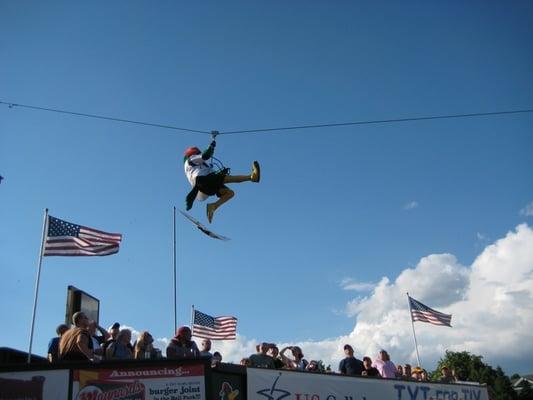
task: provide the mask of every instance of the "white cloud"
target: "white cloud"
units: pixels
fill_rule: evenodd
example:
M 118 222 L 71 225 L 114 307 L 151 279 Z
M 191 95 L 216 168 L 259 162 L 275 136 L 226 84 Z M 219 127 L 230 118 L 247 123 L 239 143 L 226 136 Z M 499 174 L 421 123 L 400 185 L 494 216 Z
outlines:
M 533 202 L 528 203 L 523 209 L 520 210 L 520 215 L 527 216 L 533 216 Z
M 375 284 L 367 282 L 360 282 L 356 281 L 351 278 L 346 278 L 341 281 L 340 286 L 341 286 L 343 290 L 348 290 L 361 292 L 362 291 L 368 291 L 374 288 Z
M 458 263 L 455 257 L 450 254 L 434 254 L 421 259 L 415 269 L 405 269 L 397 278 L 395 284 L 396 288 L 405 292 L 410 291 L 411 295 L 426 299 L 431 299 L 432 304 L 436 306 L 447 305 L 462 299 L 468 286 L 468 269 Z
M 527 224 L 522 224 L 501 239 L 487 246 L 470 266 L 462 266 L 452 254 L 433 254 L 422 258 L 415 267 L 403 270 L 393 281 L 384 276 L 367 296 L 358 297 L 349 302 L 346 307 L 348 314 L 356 317 L 356 324 L 351 333 L 328 339 L 295 343 L 278 343 L 278 346 L 300 345 L 307 359 L 321 359 L 335 370 L 343 354 L 342 347 L 347 342 L 354 346 L 357 356 L 368 355 L 374 358 L 381 347 L 387 349 L 397 363 L 416 363 L 411 324 L 407 303 L 406 292 L 424 304 L 443 312 L 452 314 L 452 328 L 435 326 L 418 322 L 415 325 L 422 365 L 431 370 L 447 349 L 455 351 L 467 351 L 484 356 L 484 360 L 494 366 L 505 362 L 508 366 L 521 365 L 529 372 L 533 366 L 533 346 L 527 345 L 533 341 L 533 231 Z M 214 342 L 213 350 L 222 352 L 225 361 L 238 363 L 241 359 L 255 352 L 255 345 L 260 341 L 237 334 L 237 341 Z M 157 339 L 163 351 L 168 339 Z M 341 285 L 348 286 L 355 281 L 346 278 Z
M 434 365 L 446 349 L 461 351 L 465 350 L 485 356 L 487 361 L 497 364 L 500 359 L 513 358 L 518 362 L 533 359 L 533 347 L 524 344 L 533 342 L 533 273 L 533 230 L 524 224 L 483 250 L 470 267 L 461 266 L 454 256 L 449 254 L 432 255 L 422 258 L 415 268 L 403 270 L 394 282 L 384 279 L 378 285 L 371 296 L 357 303 L 357 323 L 352 334 L 356 337 L 355 344 L 367 354 L 374 355 L 379 346 L 388 348 L 395 359 L 401 362 L 415 362 L 410 319 L 407 310 L 406 290 L 410 292 L 411 296 L 440 311 L 452 314 L 452 328 L 441 327 L 420 323 L 415 324 L 423 364 Z
M 413 201 L 406 203 L 403 208 L 406 210 L 410 210 L 418 207 L 419 203 L 416 201 Z

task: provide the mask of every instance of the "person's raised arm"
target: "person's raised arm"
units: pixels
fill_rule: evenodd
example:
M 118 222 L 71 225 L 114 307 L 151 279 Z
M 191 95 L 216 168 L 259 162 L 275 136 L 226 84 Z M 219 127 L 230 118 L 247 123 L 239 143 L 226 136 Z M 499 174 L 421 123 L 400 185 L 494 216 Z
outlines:
M 210 144 L 208 148 L 202 153 L 202 158 L 203 160 L 207 160 L 213 156 L 215 147 L 216 147 L 216 142 L 214 139 Z
M 291 349 L 292 351 L 292 347 L 290 346 L 286 346 L 288 347 L 284 347 L 280 352 L 280 355 L 282 360 L 286 367 L 290 369 L 294 369 L 293 361 L 284 354 L 286 350 Z
M 97 324 L 96 328 L 101 334 L 104 340 L 104 342 L 108 340 L 111 336 L 108 331 L 103 328 L 102 326 L 98 325 Z

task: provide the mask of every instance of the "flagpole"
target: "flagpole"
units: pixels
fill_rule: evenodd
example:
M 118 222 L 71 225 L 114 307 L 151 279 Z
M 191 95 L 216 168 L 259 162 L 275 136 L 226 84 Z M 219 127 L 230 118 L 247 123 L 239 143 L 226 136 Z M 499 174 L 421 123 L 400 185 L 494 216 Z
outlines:
M 48 223 L 48 210 L 49 209 L 45 208 L 43 223 L 43 228 L 39 258 L 37 274 L 36 279 L 34 299 L 31 327 L 30 331 L 29 346 L 27 358 L 27 363 L 30 364 L 31 362 L 32 346 L 35 320 L 37 304 L 38 295 L 40 278 L 41 269 L 44 246 L 45 237 Z
M 194 334 L 194 305 L 192 305 L 191 310 L 191 324 L 190 322 L 191 330 L 191 336 L 195 335 Z
M 418 365 L 420 368 L 421 366 L 418 349 L 417 341 L 414 327 L 414 323 L 412 315 L 411 303 L 410 300 L 409 294 L 407 291 L 407 297 L 409 309 L 410 318 L 412 326 L 413 335 L 415 346 L 416 353 Z
M 173 278 L 174 286 L 174 332 L 178 331 L 177 330 L 177 264 L 176 241 L 176 208 L 174 205 L 173 210 L 173 262 L 174 280 Z

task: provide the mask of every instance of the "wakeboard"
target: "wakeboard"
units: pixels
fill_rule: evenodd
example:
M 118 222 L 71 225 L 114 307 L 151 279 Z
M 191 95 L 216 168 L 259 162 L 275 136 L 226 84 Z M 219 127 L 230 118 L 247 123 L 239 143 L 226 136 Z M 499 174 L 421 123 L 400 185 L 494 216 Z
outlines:
M 182 215 L 190 221 L 202 232 L 208 236 L 212 238 L 224 241 L 228 241 L 231 239 L 213 232 L 208 229 L 202 224 L 197 220 L 188 214 L 180 210 L 179 210 Z

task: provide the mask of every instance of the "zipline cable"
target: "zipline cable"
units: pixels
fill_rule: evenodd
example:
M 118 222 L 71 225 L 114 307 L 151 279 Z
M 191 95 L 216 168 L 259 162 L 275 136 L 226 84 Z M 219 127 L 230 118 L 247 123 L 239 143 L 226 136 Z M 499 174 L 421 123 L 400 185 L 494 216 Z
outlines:
M 41 107 L 0 101 L 0 104 L 8 105 L 9 108 L 17 107 L 21 107 L 25 108 L 38 110 L 72 115 L 113 121 L 133 124 L 156 127 L 160 128 L 176 130 L 197 133 L 210 134 L 210 132 L 178 127 L 167 125 L 131 120 L 111 117 L 99 115 L 84 113 L 63 110 Z
M 312 125 L 306 125 L 286 127 L 268 128 L 244 130 L 230 131 L 224 131 L 220 132 L 221 135 L 270 132 L 290 130 L 307 129 L 329 127 L 335 127 L 359 125 L 394 123 L 412 121 L 459 118 L 476 117 L 500 115 L 524 113 L 529 113 L 533 112 L 533 109 L 523 109 L 525 110 L 500 111 L 480 113 L 458 114 L 431 116 L 427 116 L 404 118 L 378 120 L 360 121 L 341 123 L 322 124 Z
M 504 111 L 485 112 L 461 114 L 438 115 L 389 119 L 360 121 L 340 123 L 333 123 L 310 125 L 305 125 L 282 127 L 251 129 L 245 130 L 223 131 L 205 131 L 147 122 L 130 120 L 99 115 L 56 109 L 35 106 L 2 101 L 0 99 L 0 104 L 8 105 L 9 108 L 18 107 L 72 115 L 113 121 L 148 126 L 167 129 L 177 130 L 195 133 L 209 134 L 213 136 L 220 135 L 259 133 L 282 131 L 295 130 L 312 129 L 330 127 L 338 127 L 359 125 L 380 124 L 442 119 L 464 118 L 505 115 L 524 113 L 532 113 L 533 109 L 527 109 Z

